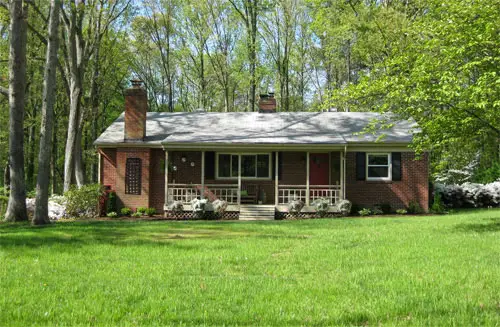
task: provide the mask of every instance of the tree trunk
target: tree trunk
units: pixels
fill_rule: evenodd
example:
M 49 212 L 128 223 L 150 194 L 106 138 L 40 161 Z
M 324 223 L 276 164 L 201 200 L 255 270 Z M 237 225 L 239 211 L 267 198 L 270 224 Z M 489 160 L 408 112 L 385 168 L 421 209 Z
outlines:
M 12 0 L 10 3 L 10 44 L 9 67 L 9 151 L 10 183 L 10 194 L 5 219 L 7 221 L 26 221 L 28 218 L 26 207 L 26 196 L 24 166 L 24 127 L 25 95 L 26 63 L 27 23 L 28 12 L 27 5 L 23 0 Z
M 51 0 L 50 9 L 50 15 L 48 27 L 48 39 L 44 77 L 44 83 L 40 138 L 40 144 L 38 158 L 38 171 L 36 193 L 36 205 L 32 223 L 36 225 L 40 225 L 49 223 L 48 208 L 49 184 L 50 180 L 50 165 L 52 145 L 52 134 L 54 115 L 54 109 L 56 86 L 57 53 L 58 49 L 58 36 L 59 10 L 60 4 L 59 0 Z
M 36 145 L 35 147 L 36 139 L 36 126 L 34 122 L 29 128 L 28 141 L 28 147 L 27 145 L 28 151 L 27 159 L 26 176 L 26 184 L 27 190 L 31 191 L 35 186 L 35 159 Z M 36 113 L 37 109 L 36 108 L 37 104 L 35 104 L 32 115 L 33 121 L 36 121 Z
M 78 188 L 82 187 L 85 183 L 85 170 L 82 155 L 82 139 L 84 123 L 82 109 L 80 112 L 76 134 L 74 150 L 74 169 L 75 177 Z

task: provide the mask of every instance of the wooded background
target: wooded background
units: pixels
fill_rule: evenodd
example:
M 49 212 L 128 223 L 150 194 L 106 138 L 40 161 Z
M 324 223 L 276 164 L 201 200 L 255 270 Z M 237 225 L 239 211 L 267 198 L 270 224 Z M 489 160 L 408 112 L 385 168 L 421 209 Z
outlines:
M 339 110 L 392 112 L 402 119 L 413 118 L 419 123 L 421 130 L 413 144 L 417 151 L 432 150 L 432 178 L 450 183 L 467 181 L 490 182 L 500 177 L 499 143 L 500 135 L 500 1 L 493 0 L 217 0 L 0 0 L 0 169 L 7 167 L 9 148 L 9 112 L 19 113 L 24 156 L 24 173 L 27 193 L 35 190 L 39 162 L 38 157 L 44 101 L 44 77 L 48 62 L 47 46 L 50 42 L 50 10 L 56 6 L 57 26 L 53 26 L 59 39 L 55 64 L 53 129 L 50 134 L 53 147 L 45 149 L 50 153 L 49 181 L 51 193 L 61 193 L 72 185 L 97 181 L 97 154 L 91 142 L 123 111 L 123 92 L 132 77 L 143 80 L 148 90 L 150 111 L 193 111 L 201 108 L 208 111 L 255 111 L 259 93 L 276 92 L 279 111 Z M 25 33 L 26 53 L 23 108 L 9 106 L 9 55 L 14 40 Z M 13 14 L 16 4 L 22 15 L 20 29 L 12 31 Z M 371 125 L 367 130 L 389 126 L 390 121 Z

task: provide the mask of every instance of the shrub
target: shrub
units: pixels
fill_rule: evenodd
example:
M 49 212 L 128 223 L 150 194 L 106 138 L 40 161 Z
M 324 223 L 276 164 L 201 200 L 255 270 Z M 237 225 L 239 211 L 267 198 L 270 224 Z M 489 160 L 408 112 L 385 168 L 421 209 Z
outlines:
M 108 212 L 107 215 L 107 217 L 112 218 L 117 218 L 118 216 L 119 215 L 115 212 Z
M 136 218 L 138 217 L 142 217 L 143 215 L 143 214 L 139 212 L 135 212 L 131 214 L 131 216 Z
M 115 214 L 117 210 L 116 205 L 116 193 L 113 191 L 109 191 L 108 194 L 108 196 L 106 204 L 106 212 L 115 212 Z
M 405 215 L 407 214 L 407 210 L 405 209 L 398 209 L 397 208 L 396 213 L 400 215 Z
M 138 207 L 136 210 L 136 212 L 142 215 L 146 215 L 147 208 L 143 207 Z
M 384 213 L 381 209 L 376 207 L 376 209 L 375 207 L 372 211 L 372 214 L 377 215 L 382 215 Z
M 98 184 L 89 184 L 83 186 L 80 188 L 73 187 L 63 195 L 66 199 L 66 214 L 71 217 L 99 217 L 99 202 L 100 198 L 104 193 L 102 185 Z
M 0 195 L 0 218 L 1 216 L 2 218 L 6 211 L 8 202 L 8 196 L 4 196 Z
M 411 200 L 408 205 L 407 212 L 411 214 L 420 214 L 424 212 L 422 208 L 420 206 L 418 202 L 414 200 Z
M 351 209 L 350 214 L 353 215 L 358 215 L 359 211 L 363 208 L 361 206 L 355 203 L 353 203 L 351 207 Z
M 330 201 L 328 199 L 324 198 L 321 198 L 317 199 L 312 203 L 315 208 L 316 212 L 321 216 L 325 216 L 328 211 L 330 205 Z
M 431 207 L 430 211 L 437 214 L 441 214 L 445 213 L 445 208 L 441 199 L 441 197 L 437 192 L 434 197 L 433 203 Z
M 191 202 L 193 213 L 195 219 L 203 219 L 205 214 L 206 206 L 208 202 L 208 200 L 206 199 L 193 199 Z
M 352 203 L 350 201 L 346 200 L 342 200 L 337 204 L 337 208 L 340 213 L 344 216 L 348 216 L 351 212 L 352 207 Z
M 132 209 L 125 207 L 121 209 L 120 212 L 122 216 L 129 216 L 133 213 Z
M 293 199 L 295 200 L 291 200 L 288 205 L 288 209 L 290 213 L 300 213 L 304 206 L 304 202 L 298 199 Z
M 392 208 L 390 204 L 388 203 L 382 203 L 375 205 L 375 208 L 380 210 L 383 214 L 390 214 L 392 212 Z
M 156 213 L 156 209 L 154 208 L 148 208 L 145 210 L 145 214 L 150 217 L 154 216 Z
M 183 202 L 181 201 L 175 201 L 169 206 L 169 210 L 173 211 L 174 212 L 182 212 L 184 209 Z
M 370 213 L 372 213 L 370 209 L 366 208 L 364 208 L 359 211 L 358 212 L 360 216 L 368 216 L 372 214 Z
M 215 213 L 216 213 L 219 215 L 221 215 L 226 211 L 228 204 L 226 201 L 218 199 L 216 199 L 212 204 Z

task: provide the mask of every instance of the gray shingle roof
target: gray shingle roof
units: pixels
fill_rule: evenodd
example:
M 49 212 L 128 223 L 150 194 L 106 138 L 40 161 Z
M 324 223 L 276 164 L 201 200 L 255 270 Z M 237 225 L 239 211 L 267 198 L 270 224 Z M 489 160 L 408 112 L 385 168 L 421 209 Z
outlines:
M 234 112 L 229 113 L 211 112 L 168 113 L 151 112 L 147 113 L 146 136 L 144 141 L 131 143 L 136 144 L 156 146 L 164 145 L 201 144 L 249 144 L 254 145 L 263 144 L 293 144 L 297 145 L 318 144 L 333 144 L 368 143 L 375 142 L 380 135 L 384 134 L 383 143 L 410 143 L 412 139 L 412 128 L 416 124 L 412 121 L 399 121 L 390 129 L 383 129 L 375 135 L 371 134 L 354 135 L 360 132 L 373 120 L 382 118 L 381 114 L 364 112 L 282 112 L 276 113 Z M 117 118 L 95 142 L 96 145 L 130 144 L 124 141 L 124 114 Z

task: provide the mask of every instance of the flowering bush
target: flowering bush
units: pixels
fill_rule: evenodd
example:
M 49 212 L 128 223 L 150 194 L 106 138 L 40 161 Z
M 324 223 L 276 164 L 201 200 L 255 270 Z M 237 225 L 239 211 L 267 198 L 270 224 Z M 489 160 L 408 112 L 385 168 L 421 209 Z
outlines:
M 350 201 L 346 200 L 341 200 L 337 205 L 337 207 L 339 211 L 343 216 L 347 216 L 350 214 L 352 206 L 352 204 Z
M 89 184 L 83 186 L 79 188 L 74 187 L 72 188 L 64 194 L 66 201 L 66 215 L 72 217 L 79 217 L 81 216 L 94 218 L 99 216 L 99 201 L 101 196 L 103 196 L 104 192 L 102 185 L 98 184 Z
M 315 208 L 316 211 L 319 215 L 324 216 L 328 211 L 330 205 L 330 201 L 328 199 L 324 198 L 319 198 L 312 203 Z
M 453 185 L 435 184 L 434 191 L 434 195 L 438 194 L 446 207 L 454 208 L 469 207 L 500 207 L 500 181 L 499 181 L 487 184 L 467 183 L 460 185 Z
M 174 212 L 182 212 L 184 209 L 183 202 L 181 201 L 175 201 L 169 206 L 169 210 L 173 211 Z
M 202 219 L 204 216 L 206 208 L 208 201 L 207 199 L 193 199 L 191 202 L 191 206 L 192 206 L 194 217 L 197 219 Z
M 226 210 L 228 206 L 228 204 L 226 201 L 218 199 L 214 200 L 216 201 L 213 201 L 212 205 L 214 212 L 220 215 L 222 215 Z
M 296 200 L 291 200 L 288 205 L 288 208 L 289 212 L 294 213 L 299 213 L 302 209 L 304 206 L 304 202 L 298 199 L 294 199 Z

